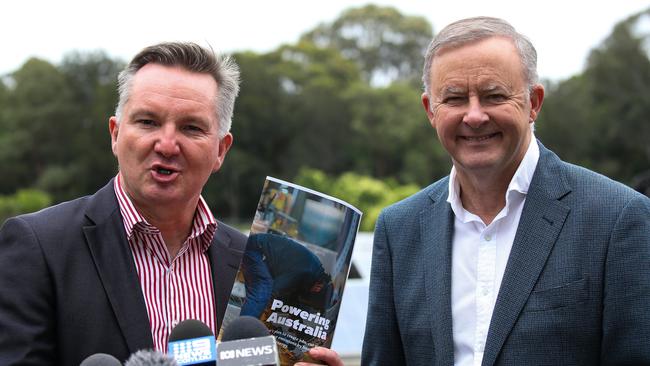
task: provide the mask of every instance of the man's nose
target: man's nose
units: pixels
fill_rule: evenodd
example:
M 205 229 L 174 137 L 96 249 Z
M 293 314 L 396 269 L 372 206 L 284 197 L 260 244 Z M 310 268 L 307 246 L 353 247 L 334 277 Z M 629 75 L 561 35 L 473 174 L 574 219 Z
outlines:
M 163 125 L 156 140 L 154 147 L 154 151 L 160 154 L 165 157 L 170 157 L 179 154 L 180 150 L 178 139 L 178 132 L 175 126 L 171 124 Z
M 470 96 L 468 104 L 468 108 L 463 118 L 463 122 L 469 125 L 472 129 L 476 129 L 480 128 L 483 124 L 489 121 L 489 116 L 488 116 L 480 102 L 480 99 L 476 96 Z

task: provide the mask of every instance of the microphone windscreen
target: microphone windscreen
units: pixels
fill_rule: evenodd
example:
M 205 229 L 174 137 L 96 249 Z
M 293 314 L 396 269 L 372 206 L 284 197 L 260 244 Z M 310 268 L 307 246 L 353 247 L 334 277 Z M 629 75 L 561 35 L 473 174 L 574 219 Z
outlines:
M 121 366 L 122 364 L 118 359 L 111 355 L 103 353 L 97 353 L 88 357 L 81 362 L 79 366 Z
M 223 342 L 234 340 L 269 336 L 269 329 L 258 319 L 251 316 L 242 316 L 233 320 L 224 330 L 221 340 Z
M 188 319 L 181 322 L 173 328 L 169 338 L 169 342 L 172 342 L 180 340 L 196 338 L 208 336 L 214 336 L 212 330 L 204 323 L 198 320 L 192 319 Z
M 131 355 L 126 362 L 124 366 L 178 366 L 178 363 L 172 358 L 166 355 L 161 353 L 154 350 L 140 350 Z
M 191 365 L 197 366 L 200 365 L 216 365 L 216 344 L 214 335 L 211 329 L 201 321 L 192 319 L 181 321 L 172 331 L 169 338 L 168 349 L 168 353 L 180 366 Z

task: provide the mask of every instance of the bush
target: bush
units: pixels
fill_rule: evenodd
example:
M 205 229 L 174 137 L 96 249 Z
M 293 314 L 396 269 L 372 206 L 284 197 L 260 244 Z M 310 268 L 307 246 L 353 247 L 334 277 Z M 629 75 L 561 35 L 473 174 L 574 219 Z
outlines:
M 343 200 L 353 205 L 363 212 L 361 231 L 373 231 L 377 219 L 382 209 L 387 206 L 419 191 L 420 187 L 412 184 L 406 185 L 399 185 L 395 180 L 379 180 L 372 177 L 350 172 L 335 178 L 328 177 L 325 173 L 314 169 L 301 169 L 295 179 L 296 183 Z
M 51 197 L 45 192 L 39 190 L 29 189 L 18 190 L 14 195 L 4 196 L 0 196 L 0 222 L 4 222 L 7 218 L 21 214 L 37 211 L 48 206 L 52 203 Z

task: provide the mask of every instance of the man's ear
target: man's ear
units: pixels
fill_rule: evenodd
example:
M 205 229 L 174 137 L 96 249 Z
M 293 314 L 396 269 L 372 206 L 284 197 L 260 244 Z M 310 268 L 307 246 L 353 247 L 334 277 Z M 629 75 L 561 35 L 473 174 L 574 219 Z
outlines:
M 426 92 L 424 92 L 421 96 L 422 103 L 425 110 L 428 118 L 432 127 L 435 129 L 436 128 L 435 123 L 435 121 L 433 117 L 433 113 L 431 104 L 432 104 L 430 95 Z
M 233 141 L 233 137 L 231 133 L 227 133 L 226 135 L 219 140 L 219 147 L 217 159 L 214 164 L 212 172 L 214 173 L 218 171 L 222 165 L 226 155 L 232 145 Z
M 544 98 L 545 92 L 544 88 L 542 84 L 535 84 L 530 92 L 530 100 L 531 106 L 530 117 L 529 119 L 531 123 L 536 120 L 542 107 L 543 102 Z
M 116 117 L 112 116 L 109 120 L 109 130 L 111 137 L 111 147 L 114 155 L 116 155 L 117 151 L 117 141 L 119 128 L 119 124 Z

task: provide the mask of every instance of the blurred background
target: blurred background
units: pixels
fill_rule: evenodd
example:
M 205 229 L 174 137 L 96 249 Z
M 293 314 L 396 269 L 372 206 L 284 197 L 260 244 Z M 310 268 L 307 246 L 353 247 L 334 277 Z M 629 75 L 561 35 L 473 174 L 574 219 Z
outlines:
M 237 4 L 151 1 L 128 2 L 120 0 L 104 4 L 67 0 L 57 2 L 27 1 L 3 6 L 3 20 L 0 25 L 3 48 L 0 69 L 0 220 L 96 191 L 116 173 L 107 126 L 117 101 L 116 76 L 127 60 L 145 46 L 161 41 L 188 40 L 233 54 L 241 68 L 243 82 L 235 110 L 232 131 L 236 140 L 221 171 L 212 177 L 203 194 L 217 216 L 244 229 L 250 226 L 266 175 L 301 184 L 348 201 L 364 212 L 361 230 L 370 231 L 381 208 L 430 184 L 449 172 L 450 162 L 427 120 L 420 104 L 422 53 L 437 30 L 454 20 L 468 16 L 487 15 L 503 17 L 534 41 L 539 53 L 539 71 L 548 92 L 537 126 L 537 137 L 567 161 L 577 163 L 647 192 L 650 180 L 650 10 L 643 0 L 601 4 L 542 5 L 538 10 L 510 0 L 489 4 L 473 1 L 450 4 L 418 0 L 365 2 L 336 0 L 325 4 L 285 1 L 272 2 L 242 1 Z
M 435 32 L 450 22 L 470 16 L 485 15 L 503 17 L 531 39 L 539 52 L 539 73 L 548 92 L 536 129 L 537 138 L 567 161 L 583 165 L 650 195 L 650 2 L 634 0 L 601 3 L 551 2 L 536 7 L 516 1 L 483 2 L 476 0 L 448 3 L 421 0 L 381 1 L 332 0 L 324 2 L 294 1 L 243 1 L 228 3 L 185 0 L 87 2 L 68 0 L 52 2 L 27 0 L 4 4 L 0 24 L 1 53 L 0 64 L 0 220 L 94 192 L 116 174 L 117 166 L 111 153 L 108 121 L 117 102 L 116 75 L 130 58 L 146 45 L 171 40 L 191 41 L 233 54 L 240 66 L 243 80 L 233 119 L 234 144 L 221 171 L 212 177 L 203 194 L 216 216 L 244 230 L 249 230 L 266 175 L 291 181 L 348 201 L 364 212 L 361 231 L 372 231 L 380 209 L 449 174 L 450 162 L 428 122 L 420 101 L 423 52 Z M 358 364 L 365 321 L 373 234 L 360 233 L 356 243 L 333 346 L 349 365 Z

